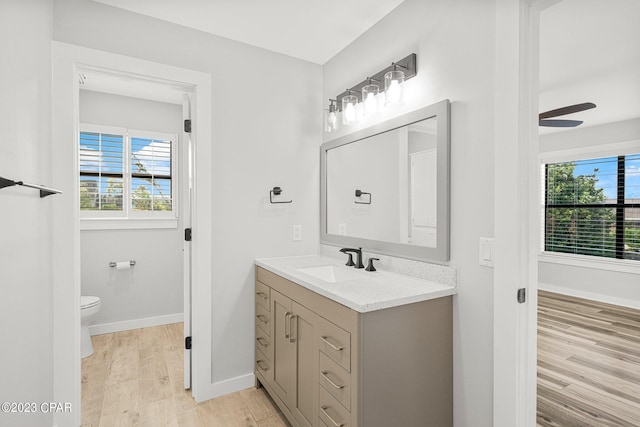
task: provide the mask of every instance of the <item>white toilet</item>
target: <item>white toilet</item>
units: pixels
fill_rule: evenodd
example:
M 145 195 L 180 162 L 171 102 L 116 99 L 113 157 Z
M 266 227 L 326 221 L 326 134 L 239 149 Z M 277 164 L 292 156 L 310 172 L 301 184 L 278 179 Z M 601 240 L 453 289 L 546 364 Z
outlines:
M 81 357 L 84 358 L 92 355 L 94 351 L 88 327 L 93 315 L 99 312 L 101 304 L 100 298 L 96 296 L 81 296 Z

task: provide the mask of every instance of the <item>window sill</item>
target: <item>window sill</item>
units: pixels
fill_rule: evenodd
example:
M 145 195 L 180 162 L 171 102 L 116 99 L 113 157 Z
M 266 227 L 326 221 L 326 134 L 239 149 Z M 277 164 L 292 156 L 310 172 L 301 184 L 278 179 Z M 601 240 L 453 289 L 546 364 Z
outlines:
M 80 230 L 119 230 L 142 229 L 176 229 L 178 226 L 178 220 L 175 218 L 151 219 L 136 219 L 112 218 L 106 219 L 104 218 L 96 219 L 80 218 Z
M 562 254 L 546 252 L 541 252 L 538 259 L 541 262 L 566 265 L 587 268 L 613 271 L 625 273 L 640 274 L 640 262 L 632 260 L 622 260 L 597 257 L 582 255 Z

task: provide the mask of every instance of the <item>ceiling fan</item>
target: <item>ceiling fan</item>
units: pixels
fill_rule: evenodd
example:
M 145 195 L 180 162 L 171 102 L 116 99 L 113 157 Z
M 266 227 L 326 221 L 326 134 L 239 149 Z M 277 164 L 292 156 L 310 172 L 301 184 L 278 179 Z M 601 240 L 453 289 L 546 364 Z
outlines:
M 575 127 L 583 123 L 583 121 L 562 119 L 556 119 L 552 120 L 548 119 L 551 118 L 588 110 L 596 107 L 595 103 L 587 102 L 584 103 L 568 106 L 544 112 L 539 114 L 539 126 L 552 127 Z

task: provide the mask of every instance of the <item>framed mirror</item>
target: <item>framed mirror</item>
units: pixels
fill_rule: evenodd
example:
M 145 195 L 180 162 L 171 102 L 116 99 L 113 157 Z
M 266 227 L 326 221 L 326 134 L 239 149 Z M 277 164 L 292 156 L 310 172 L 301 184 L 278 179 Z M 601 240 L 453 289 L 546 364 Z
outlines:
M 449 261 L 450 121 L 450 104 L 447 99 L 437 103 L 325 143 L 321 147 L 321 243 L 344 247 L 361 247 L 367 251 L 417 260 L 443 263 Z

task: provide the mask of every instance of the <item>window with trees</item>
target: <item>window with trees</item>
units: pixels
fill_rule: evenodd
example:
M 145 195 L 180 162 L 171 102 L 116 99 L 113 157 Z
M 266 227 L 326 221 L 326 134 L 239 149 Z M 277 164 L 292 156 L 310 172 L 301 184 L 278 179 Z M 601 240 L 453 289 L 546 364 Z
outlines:
M 544 216 L 544 251 L 549 252 L 564 253 L 621 259 L 640 260 L 640 154 L 633 154 L 611 157 L 590 159 L 557 163 L 544 164 L 545 191 Z
M 79 137 L 79 154 L 80 206 L 82 218 L 112 218 L 123 219 L 168 218 L 175 217 L 174 165 L 175 135 L 102 126 L 82 125 Z

